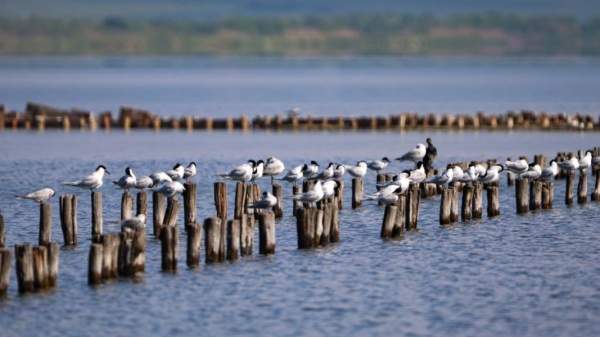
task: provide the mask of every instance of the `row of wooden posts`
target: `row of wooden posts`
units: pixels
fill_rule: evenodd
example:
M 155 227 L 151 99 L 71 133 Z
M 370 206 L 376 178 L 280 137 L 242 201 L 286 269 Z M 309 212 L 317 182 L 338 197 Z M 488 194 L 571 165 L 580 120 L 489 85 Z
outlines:
M 291 115 L 284 117 L 280 115 L 270 116 L 258 116 L 251 119 L 246 116 L 219 118 L 186 116 L 182 117 L 161 117 L 143 109 L 125 106 L 120 107 L 118 118 L 113 118 L 111 111 L 102 112 L 97 115 L 85 109 L 63 109 L 32 102 L 26 104 L 25 112 L 6 111 L 3 105 L 0 105 L 0 129 L 32 129 L 43 130 L 48 128 L 69 130 L 73 128 L 95 130 L 99 128 L 107 130 L 114 128 L 126 130 L 135 129 L 152 129 L 158 132 L 162 129 L 203 130 L 344 130 L 445 129 L 455 130 L 470 129 L 530 129 L 553 130 L 600 130 L 600 124 L 594 116 L 577 114 L 573 115 L 540 113 L 526 110 L 495 115 L 481 112 L 474 114 L 429 114 L 403 113 L 385 116 L 355 116 L 321 117 Z

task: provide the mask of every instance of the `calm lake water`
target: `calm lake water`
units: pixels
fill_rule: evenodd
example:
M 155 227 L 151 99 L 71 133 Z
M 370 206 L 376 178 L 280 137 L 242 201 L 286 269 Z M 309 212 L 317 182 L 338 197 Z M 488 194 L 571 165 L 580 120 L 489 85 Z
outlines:
M 303 251 L 296 250 L 296 230 L 289 199 L 291 187 L 285 186 L 284 217 L 277 225 L 277 254 L 267 257 L 255 255 L 234 262 L 188 270 L 182 260 L 175 275 L 160 272 L 160 243 L 149 237 L 145 278 L 140 284 L 122 280 L 93 289 L 86 285 L 90 208 L 88 192 L 79 193 L 79 247 L 61 250 L 59 287 L 50 293 L 18 296 L 13 272 L 8 297 L 0 301 L 1 336 L 104 336 L 225 335 L 456 336 L 598 336 L 600 308 L 600 248 L 600 203 L 567 208 L 563 203 L 564 181 L 556 182 L 555 209 L 516 217 L 513 190 L 503 185 L 501 192 L 501 217 L 441 228 L 438 224 L 439 197 L 422 202 L 418 232 L 407 234 L 402 241 L 383 242 L 379 237 L 383 209 L 372 203 L 352 212 L 346 195 L 346 207 L 341 212 L 341 243 L 322 249 Z M 560 150 L 575 150 L 600 144 L 600 135 L 595 133 L 347 133 L 193 133 L 175 132 L 91 133 L 74 131 L 66 135 L 60 132 L 0 132 L 0 178 L 0 209 L 6 220 L 8 244 L 37 241 L 38 207 L 33 203 L 15 200 L 13 195 L 49 185 L 61 193 L 74 191 L 59 185 L 61 181 L 82 176 L 103 162 L 117 178 L 128 164 L 140 175 L 168 168 L 176 162 L 199 162 L 199 218 L 213 215 L 212 192 L 213 176 L 246 159 L 278 155 L 291 167 L 307 160 L 353 162 L 357 160 L 399 155 L 427 136 L 432 136 L 440 151 L 439 166 L 450 161 L 544 153 L 549 156 Z M 105 232 L 118 231 L 120 192 L 108 184 L 103 187 Z M 62 242 L 58 216 L 58 200 L 54 199 L 53 240 Z M 368 173 L 366 191 L 373 192 L 375 176 Z M 180 257 L 185 254 L 185 237 L 181 230 Z M 389 171 L 397 171 L 407 166 L 394 163 Z M 230 201 L 234 194 L 230 183 Z
M 481 111 L 500 113 L 510 110 L 531 109 L 538 111 L 595 113 L 600 110 L 597 90 L 600 86 L 600 60 L 592 58 L 311 58 L 179 58 L 175 57 L 111 58 L 23 58 L 1 57 L 0 62 L 0 103 L 11 109 L 22 110 L 27 101 L 41 102 L 65 108 L 78 107 L 99 111 L 117 111 L 120 105 L 133 105 L 164 115 L 202 115 L 215 117 L 280 113 L 293 107 L 300 107 L 305 114 L 322 115 L 350 114 L 355 115 L 388 114 L 401 112 L 470 113 Z

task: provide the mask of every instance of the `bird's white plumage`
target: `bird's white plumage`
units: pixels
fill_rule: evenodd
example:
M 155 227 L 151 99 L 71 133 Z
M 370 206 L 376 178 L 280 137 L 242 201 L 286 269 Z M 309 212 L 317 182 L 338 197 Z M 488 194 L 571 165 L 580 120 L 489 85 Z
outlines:
M 345 166 L 346 172 L 350 174 L 353 177 L 357 178 L 364 177 L 367 172 L 367 163 L 363 161 L 359 161 L 356 166 L 346 165 Z
M 423 144 L 419 142 L 415 148 L 409 151 L 396 159 L 396 160 L 403 161 L 411 161 L 415 163 L 422 161 L 426 154 L 427 147 Z
M 284 162 L 275 157 L 269 157 L 267 159 L 263 169 L 263 175 L 273 177 L 278 175 L 284 172 L 285 168 Z
M 322 187 L 322 183 L 319 179 L 314 185 L 312 189 L 306 192 L 300 193 L 293 196 L 294 199 L 297 200 L 304 202 L 317 202 L 321 200 L 324 196 L 324 192 Z
M 184 185 L 177 181 L 172 181 L 174 182 L 167 182 L 165 183 L 155 190 L 156 191 L 169 197 L 175 196 L 176 194 L 183 193 L 185 189 Z
M 29 193 L 23 195 L 19 195 L 15 197 L 18 199 L 27 200 L 31 200 L 36 202 L 39 203 L 43 203 L 47 201 L 55 195 L 55 191 L 53 189 L 49 188 L 42 188 L 42 189 Z
M 94 172 L 84 178 L 80 180 L 63 182 L 63 186 L 64 185 L 72 186 L 92 190 L 100 188 L 103 184 L 103 178 L 107 172 L 105 166 L 99 166 Z

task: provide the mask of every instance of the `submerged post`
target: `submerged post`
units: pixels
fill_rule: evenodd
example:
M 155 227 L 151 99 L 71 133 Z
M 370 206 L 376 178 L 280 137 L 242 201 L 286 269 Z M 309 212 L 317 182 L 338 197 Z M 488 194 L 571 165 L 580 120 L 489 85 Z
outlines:
M 254 234 L 254 224 L 253 215 L 249 214 L 243 214 L 240 224 L 240 250 L 241 256 L 245 256 L 252 255 L 253 248 Z
M 32 247 L 28 244 L 24 244 L 22 245 L 15 245 L 14 250 L 15 248 L 16 271 L 18 286 L 19 293 L 26 293 L 35 291 L 34 282 L 33 252 Z
M 177 270 L 178 246 L 178 233 L 177 226 L 165 225 L 161 231 L 161 267 L 162 271 L 169 272 L 174 272 Z

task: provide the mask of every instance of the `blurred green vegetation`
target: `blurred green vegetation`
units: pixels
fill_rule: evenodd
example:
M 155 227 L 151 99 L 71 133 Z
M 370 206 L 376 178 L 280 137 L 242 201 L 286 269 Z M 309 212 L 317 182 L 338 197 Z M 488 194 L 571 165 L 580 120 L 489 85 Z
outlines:
M 179 54 L 232 55 L 507 55 L 600 55 L 600 18 L 593 18 L 582 22 L 570 17 L 542 16 L 523 16 L 511 14 L 485 13 L 436 17 L 429 15 L 372 14 L 332 16 L 264 17 L 236 17 L 212 21 L 198 22 L 188 21 L 128 20 L 117 17 L 109 17 L 99 21 L 76 19 L 53 19 L 40 17 L 18 18 L 0 18 L 0 55 L 68 55 L 72 54 L 109 55 L 171 55 Z

